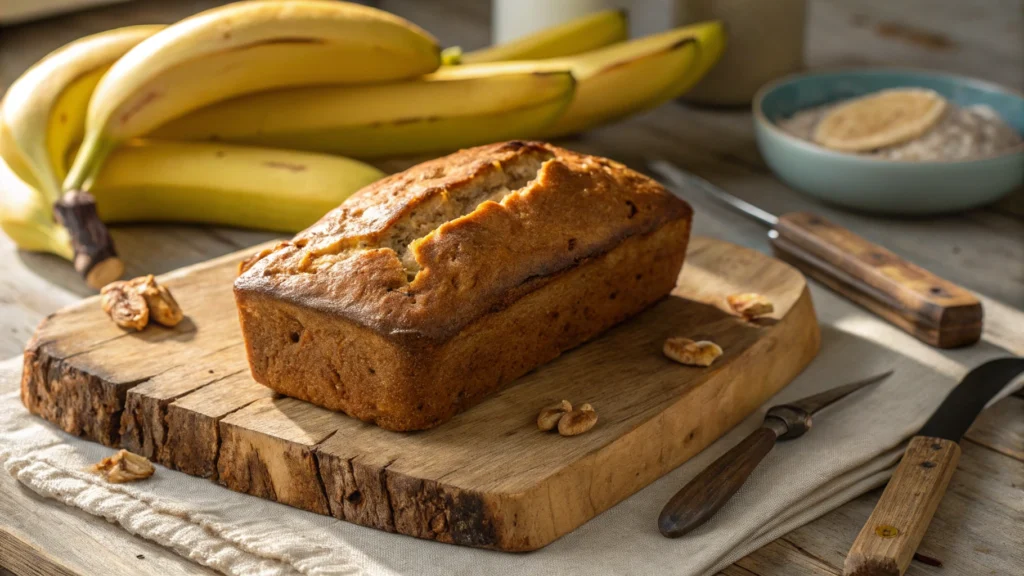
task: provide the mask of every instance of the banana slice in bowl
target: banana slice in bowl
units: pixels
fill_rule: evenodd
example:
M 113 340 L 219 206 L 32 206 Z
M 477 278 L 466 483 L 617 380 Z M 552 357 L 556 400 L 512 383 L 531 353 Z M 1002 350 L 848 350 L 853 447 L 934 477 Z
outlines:
M 844 152 L 865 152 L 910 141 L 924 134 L 941 119 L 947 108 L 947 100 L 935 91 L 921 88 L 901 88 L 885 90 L 852 100 L 835 108 L 822 117 L 813 133 L 813 140 L 824 147 Z
M 757 145 L 766 164 L 786 185 L 821 200 L 859 211 L 897 215 L 919 215 L 958 212 L 991 203 L 1019 188 L 1024 181 L 1024 94 L 988 82 L 941 72 L 893 68 L 869 68 L 811 72 L 782 78 L 762 87 L 752 104 Z

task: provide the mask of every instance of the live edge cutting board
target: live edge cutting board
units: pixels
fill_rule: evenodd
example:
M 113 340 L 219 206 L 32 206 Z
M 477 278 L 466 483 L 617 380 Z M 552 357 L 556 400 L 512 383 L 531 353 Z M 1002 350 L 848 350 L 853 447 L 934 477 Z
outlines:
M 449 543 L 514 551 L 536 550 L 569 532 L 692 457 L 758 407 L 799 373 L 818 351 L 819 331 L 804 278 L 791 267 L 757 252 L 707 238 L 694 238 L 675 294 L 595 340 L 526 375 L 497 394 L 436 429 L 408 434 L 390 432 L 294 399 L 281 397 L 251 380 L 245 359 L 231 289 L 240 253 L 170 273 L 164 279 L 188 316 L 174 330 L 153 326 L 140 333 L 122 331 L 106 318 L 95 297 L 46 318 L 26 349 L 21 396 L 27 407 L 65 430 L 111 446 L 121 446 L 177 470 L 213 479 L 229 488 L 370 527 Z M 562 399 L 593 405 L 600 417 L 596 428 L 571 439 L 536 430 L 537 411 Z M 686 367 L 669 361 L 660 352 L 664 339 L 674 335 L 715 341 L 726 352 L 709 368 Z M 724 297 L 737 291 L 766 294 L 777 310 L 771 317 L 749 323 L 727 312 Z

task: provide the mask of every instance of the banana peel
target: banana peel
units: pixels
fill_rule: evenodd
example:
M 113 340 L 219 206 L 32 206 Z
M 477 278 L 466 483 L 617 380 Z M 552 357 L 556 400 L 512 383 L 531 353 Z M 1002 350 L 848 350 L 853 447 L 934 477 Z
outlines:
M 626 10 L 605 10 L 568 21 L 502 44 L 464 53 L 457 47 L 446 49 L 442 54 L 442 62 L 447 65 L 466 64 L 477 64 L 491 62 L 547 59 L 577 55 L 622 42 L 628 39 L 628 16 Z
M 87 189 L 107 156 L 118 144 L 147 133 L 170 120 L 207 105 L 256 92 L 300 86 L 386 82 L 419 76 L 440 67 L 440 47 L 430 34 L 402 18 L 371 7 L 344 2 L 326 2 L 315 0 L 292 0 L 288 2 L 238 2 L 210 9 L 179 21 L 145 40 L 118 60 L 97 85 L 90 101 L 83 144 L 63 184 L 63 190 Z
M 95 197 L 99 218 L 107 223 L 152 222 L 179 222 L 221 225 L 293 233 L 308 227 L 355 192 L 386 175 L 375 167 L 343 157 L 295 151 L 215 143 L 134 140 L 114 151 L 94 181 L 90 192 Z
M 556 121 L 573 101 L 576 82 L 569 70 L 493 72 L 486 69 L 475 75 L 476 64 L 443 69 L 418 79 L 394 83 L 347 87 L 310 87 L 256 94 L 205 108 L 169 124 L 153 133 L 154 138 L 173 140 L 206 140 L 325 152 L 356 158 L 372 158 L 441 152 L 520 137 L 524 134 L 538 131 Z

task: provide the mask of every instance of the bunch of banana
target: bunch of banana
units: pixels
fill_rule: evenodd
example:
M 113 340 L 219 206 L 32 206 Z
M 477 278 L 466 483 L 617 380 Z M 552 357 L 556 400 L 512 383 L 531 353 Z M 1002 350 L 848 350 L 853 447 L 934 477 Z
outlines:
M 49 251 L 72 260 L 91 286 L 100 286 L 122 273 L 102 222 L 177 221 L 233 225 L 291 232 L 307 226 L 354 191 L 383 176 L 377 169 L 343 157 L 376 158 L 444 151 L 511 138 L 551 137 L 578 132 L 684 94 L 714 63 L 724 47 L 724 32 L 717 23 L 687 27 L 627 42 L 625 14 L 613 11 L 596 14 L 506 44 L 464 54 L 448 51 L 444 67 L 436 40 L 415 25 L 379 10 L 330 0 L 249 1 L 209 10 L 172 25 L 124 28 L 82 39 L 46 57 L 11 86 L 0 108 L 0 226 L 24 249 Z
M 468 66 L 441 70 L 417 79 L 387 84 L 344 87 L 311 87 L 254 94 L 202 109 L 170 123 L 154 132 L 155 138 L 179 140 L 210 140 L 326 152 L 364 159 L 454 150 L 483 143 L 510 139 L 541 131 L 559 118 L 573 100 L 576 84 L 571 72 L 559 68 L 548 71 L 522 70 L 491 71 Z
M 571 56 L 539 60 L 507 61 L 442 67 L 438 71 L 416 79 L 376 85 L 337 87 L 307 87 L 243 96 L 201 109 L 158 128 L 153 137 L 178 140 L 210 140 L 328 152 L 362 159 L 443 151 L 511 138 L 550 138 L 578 132 L 656 105 L 685 93 L 720 56 L 724 42 L 720 23 L 696 25 Z
M 63 173 L 59 170 L 69 150 L 82 138 L 86 111 L 93 89 L 110 66 L 137 44 L 160 30 L 162 26 L 134 26 L 92 35 L 73 42 L 50 54 L 28 70 L 11 85 L 0 104 L 0 157 L 4 164 L 0 174 L 0 226 L 21 248 L 51 252 L 69 259 L 75 258 L 71 236 L 66 228 L 55 223 L 53 214 L 54 206 L 60 198 Z M 123 269 L 119 261 L 114 260 L 96 270 L 101 277 L 119 276 Z M 91 283 L 97 284 L 101 281 L 94 273 Z
M 207 147 L 130 145 L 114 154 L 112 172 L 96 188 L 97 176 L 109 154 L 119 145 L 183 113 L 239 94 L 287 86 L 374 82 L 419 76 L 439 67 L 439 47 L 434 39 L 416 26 L 386 12 L 347 3 L 318 0 L 288 0 L 279 2 L 242 2 L 207 11 L 168 27 L 149 26 L 121 29 L 85 38 L 48 56 L 11 86 L 0 108 L 0 155 L 10 170 L 4 170 L 0 200 L 0 225 L 22 248 L 49 251 L 71 259 L 90 285 L 97 287 L 119 276 L 123 269 L 100 218 L 119 214 L 113 202 L 133 202 L 132 217 L 150 220 L 173 214 L 184 220 L 256 225 L 273 229 L 296 229 L 309 224 L 356 189 L 380 177 L 380 171 L 354 161 L 292 152 L 223 147 L 217 162 L 196 162 L 209 156 Z M 308 166 L 303 170 L 270 175 L 251 169 L 255 166 Z M 216 200 L 222 196 L 244 199 L 248 209 L 224 209 Z M 135 201 L 151 200 L 159 189 L 175 196 L 143 208 Z M 200 187 L 192 166 L 217 169 Z M 81 144 L 69 174 L 63 169 L 68 150 Z M 129 201 L 122 192 L 127 182 L 144 191 Z M 268 194 L 267 183 L 281 185 L 277 194 Z M 177 163 L 179 170 L 150 170 Z M 179 210 L 165 210 L 176 201 L 181 203 Z M 236 178 L 241 174 L 253 174 L 255 178 Z
M 81 188 L 97 173 L 106 155 L 119 143 L 147 133 L 166 122 L 198 108 L 244 94 L 293 86 L 372 83 L 416 77 L 434 70 L 440 65 L 440 49 L 434 37 L 407 21 L 383 11 L 359 5 L 327 0 L 290 0 L 278 2 L 243 1 L 203 12 L 170 26 L 139 44 L 116 62 L 98 83 L 89 104 L 84 141 L 64 184 L 65 191 Z

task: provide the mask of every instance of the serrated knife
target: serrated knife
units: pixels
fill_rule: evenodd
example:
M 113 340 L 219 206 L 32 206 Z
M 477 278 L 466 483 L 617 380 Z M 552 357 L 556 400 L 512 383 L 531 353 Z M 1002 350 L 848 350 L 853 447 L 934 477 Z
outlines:
M 901 258 L 896 254 L 814 214 L 803 212 L 774 215 L 726 192 L 708 182 L 665 161 L 653 160 L 648 167 L 682 195 L 691 188 L 699 190 L 732 208 L 770 227 L 769 237 L 776 256 L 839 293 L 928 344 L 941 348 L 949 348 L 972 344 L 981 337 L 983 312 L 981 302 L 967 290 Z
M 970 371 L 945 399 L 919 432 L 911 440 L 898 466 L 871 515 L 856 539 L 845 561 L 844 576 L 900 576 L 906 571 L 956 468 L 960 453 L 959 442 L 982 410 L 1024 371 L 1024 358 L 1002 358 L 984 363 Z

